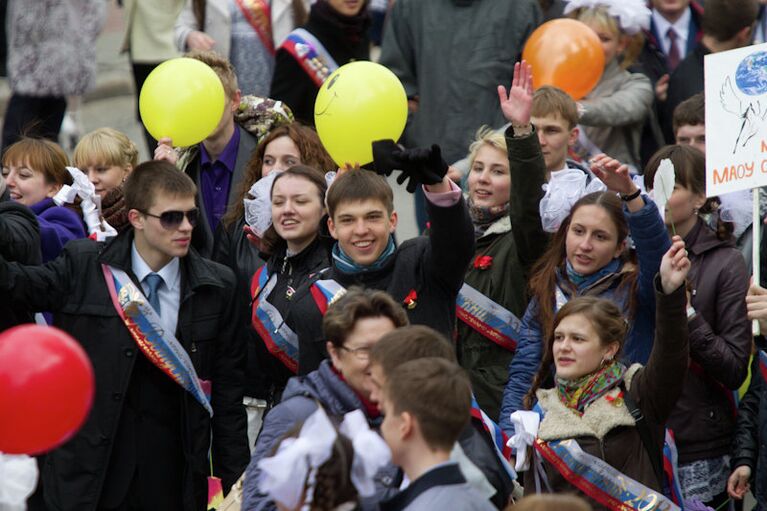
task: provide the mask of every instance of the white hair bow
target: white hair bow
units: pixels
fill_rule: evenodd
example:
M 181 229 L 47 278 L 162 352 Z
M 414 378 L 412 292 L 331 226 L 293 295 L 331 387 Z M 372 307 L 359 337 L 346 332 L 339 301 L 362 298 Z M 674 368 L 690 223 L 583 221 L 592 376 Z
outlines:
M 600 180 L 595 177 L 587 183 L 588 175 L 580 169 L 569 168 L 552 173 L 549 183 L 543 185 L 545 193 L 539 204 L 539 211 L 544 231 L 552 233 L 557 231 L 564 220 L 570 213 L 573 205 L 582 197 L 593 192 L 602 191 L 608 189 Z
M 260 470 L 258 485 L 262 492 L 269 495 L 273 500 L 290 509 L 294 509 L 300 504 L 305 486 L 307 490 L 305 501 L 310 502 L 313 496 L 314 478 L 317 469 L 331 457 L 334 443 L 337 437 L 337 431 L 322 408 L 318 408 L 304 423 L 297 438 L 286 438 L 281 442 L 275 455 L 262 459 L 257 463 Z
M 7 511 L 21 511 L 26 510 L 26 501 L 37 485 L 38 471 L 36 460 L 26 455 L 13 455 L 0 453 L 0 475 L 2 479 L 0 486 L 0 509 Z
M 351 476 L 352 482 L 360 495 L 366 497 L 373 495 L 375 491 L 374 477 L 381 468 L 391 461 L 391 453 L 388 446 L 378 433 L 371 430 L 365 417 L 361 410 L 355 410 L 346 414 L 339 430 L 351 440 L 354 450 L 354 456 Z
M 261 239 L 272 224 L 271 199 L 271 192 L 274 181 L 277 175 L 282 171 L 274 169 L 271 173 L 255 182 L 251 187 L 248 193 L 254 199 L 244 198 L 245 218 L 246 222 L 252 229 L 256 235 Z
M 610 15 L 618 19 L 621 29 L 630 35 L 636 35 L 641 29 L 650 30 L 651 12 L 647 7 L 643 0 L 565 0 L 567 4 L 564 11 L 565 15 L 579 8 L 595 8 L 601 6 L 606 7 Z
M 95 235 L 97 241 L 102 241 L 106 239 L 118 235 L 117 231 L 101 217 L 100 205 L 101 205 L 100 197 L 96 194 L 94 186 L 83 172 L 74 167 L 66 167 L 73 181 L 72 185 L 64 185 L 53 198 L 54 203 L 58 206 L 73 203 L 78 195 L 81 199 L 80 207 L 88 230 L 89 235 Z
M 529 469 L 528 448 L 532 446 L 536 438 L 540 422 L 540 417 L 538 413 L 530 411 L 516 411 L 509 416 L 515 429 L 515 434 L 507 441 L 507 446 L 512 447 L 516 453 L 516 460 L 515 471 L 521 471 Z

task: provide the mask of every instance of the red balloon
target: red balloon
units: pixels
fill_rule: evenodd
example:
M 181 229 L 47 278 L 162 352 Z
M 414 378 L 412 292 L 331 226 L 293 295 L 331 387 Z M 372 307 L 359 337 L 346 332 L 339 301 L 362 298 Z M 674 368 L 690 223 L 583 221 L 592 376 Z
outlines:
M 543 24 L 532 33 L 525 45 L 522 56 L 533 68 L 533 85 L 535 89 L 545 85 L 551 85 L 562 89 L 576 100 L 583 98 L 596 86 L 604 70 L 604 52 L 599 38 L 593 30 L 580 21 L 569 19 L 556 19 Z
M 92 405 L 94 392 L 94 373 L 87 354 L 73 338 L 57 328 L 34 325 L 21 325 L 0 333 L 0 451 L 12 454 L 37 454 L 50 450 L 71 438 L 83 423 Z

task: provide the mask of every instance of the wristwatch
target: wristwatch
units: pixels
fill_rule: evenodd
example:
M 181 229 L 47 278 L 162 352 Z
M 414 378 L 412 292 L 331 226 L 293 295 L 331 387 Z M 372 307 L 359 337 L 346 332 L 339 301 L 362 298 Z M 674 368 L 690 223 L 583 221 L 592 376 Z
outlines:
M 697 311 L 692 306 L 688 306 L 686 310 L 686 315 L 689 322 L 691 320 L 697 315 Z
M 620 196 L 622 201 L 627 202 L 631 201 L 631 200 L 635 199 L 641 195 L 641 189 L 637 188 L 635 191 L 629 194 L 621 194 Z

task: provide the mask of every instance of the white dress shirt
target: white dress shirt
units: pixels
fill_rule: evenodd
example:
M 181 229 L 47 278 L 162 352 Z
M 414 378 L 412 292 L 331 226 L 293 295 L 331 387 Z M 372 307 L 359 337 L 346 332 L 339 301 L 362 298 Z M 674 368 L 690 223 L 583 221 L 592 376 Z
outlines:
M 657 30 L 657 34 L 660 38 L 659 43 L 664 54 L 668 55 L 670 51 L 671 43 L 667 33 L 672 26 L 677 36 L 676 40 L 676 44 L 679 51 L 680 61 L 684 59 L 687 54 L 687 43 L 689 36 L 689 28 L 691 17 L 691 8 L 687 7 L 681 17 L 672 24 L 655 9 L 652 10 L 652 16 L 653 22 Z
M 160 308 L 160 316 L 161 322 L 167 331 L 175 335 L 177 326 L 180 301 L 180 262 L 177 257 L 172 260 L 156 273 L 162 278 L 163 282 L 159 287 L 157 293 L 159 298 Z M 132 244 L 132 269 L 141 284 L 145 295 L 149 292 L 148 286 L 143 279 L 153 271 L 144 260 L 139 253 L 134 242 Z

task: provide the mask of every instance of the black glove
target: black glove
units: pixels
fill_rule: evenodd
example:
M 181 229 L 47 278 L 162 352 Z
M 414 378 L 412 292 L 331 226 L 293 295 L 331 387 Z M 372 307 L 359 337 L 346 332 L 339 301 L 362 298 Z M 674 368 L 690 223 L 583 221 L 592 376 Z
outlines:
M 442 182 L 448 170 L 448 166 L 441 156 L 441 148 L 436 144 L 428 148 L 403 149 L 390 140 L 373 142 L 374 164 L 377 173 L 389 176 L 393 170 L 400 170 L 401 174 L 397 178 L 397 183 L 401 185 L 408 179 L 406 190 L 410 193 L 414 193 L 419 185 L 433 185 Z

